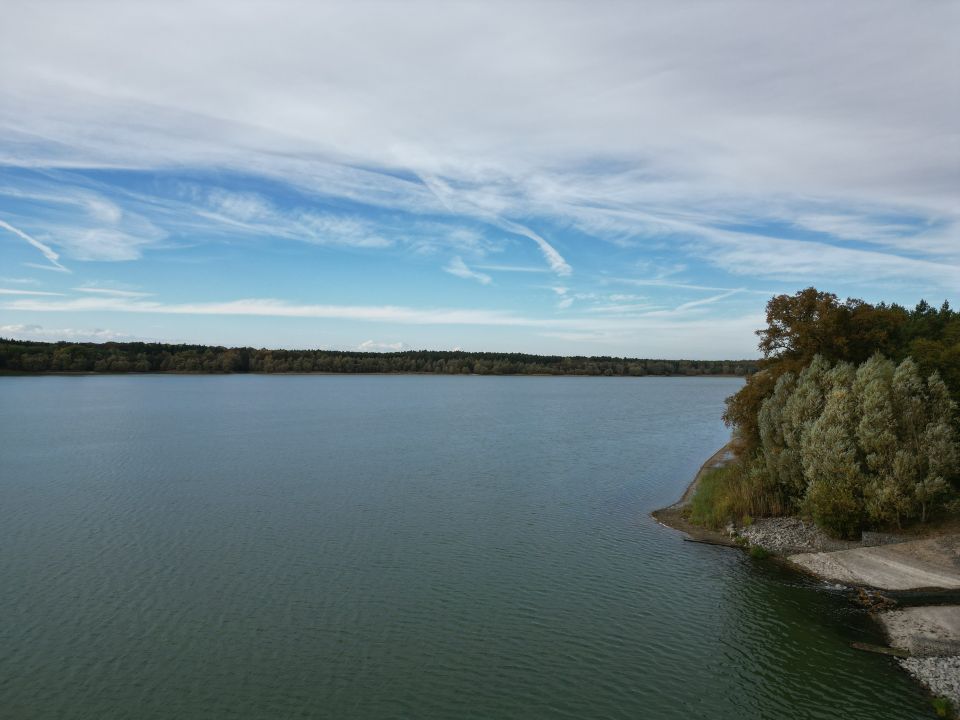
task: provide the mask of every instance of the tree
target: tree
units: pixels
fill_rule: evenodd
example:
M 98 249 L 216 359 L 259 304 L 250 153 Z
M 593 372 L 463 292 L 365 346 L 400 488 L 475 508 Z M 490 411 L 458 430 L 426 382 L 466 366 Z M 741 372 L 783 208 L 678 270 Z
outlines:
M 920 464 L 925 466 L 925 473 L 916 483 L 914 489 L 915 497 L 920 506 L 921 522 L 926 522 L 928 506 L 948 493 L 950 486 L 947 479 L 957 475 L 960 470 L 960 457 L 953 422 L 956 404 L 951 398 L 946 385 L 937 373 L 933 373 L 927 380 L 927 391 L 929 418 L 920 440 Z
M 803 502 L 804 508 L 818 524 L 839 535 L 852 536 L 862 527 L 864 516 L 863 488 L 864 480 L 859 463 L 855 436 L 857 408 L 852 388 L 855 372 L 853 366 L 847 363 L 840 363 L 828 372 L 830 389 L 822 413 L 803 436 L 801 455 L 804 471 L 808 484 Z
M 864 492 L 868 517 L 876 523 L 894 519 L 899 523 L 900 514 L 905 508 L 906 495 L 905 489 L 895 473 L 895 462 L 898 445 L 897 426 L 892 399 L 891 386 L 895 368 L 893 363 L 877 353 L 858 368 L 853 387 L 859 413 L 859 420 L 856 430 L 856 437 L 863 459 L 865 479 Z
M 848 299 L 842 304 L 836 295 L 810 287 L 791 295 L 777 295 L 767 303 L 767 327 L 757 332 L 761 339 L 759 346 L 765 357 L 798 360 L 805 364 L 818 354 L 835 361 L 862 362 L 875 352 L 889 352 L 895 344 L 899 328 L 906 320 L 905 312 L 901 309 L 882 305 L 874 306 L 857 299 Z
M 805 495 L 808 483 L 803 471 L 802 453 L 803 439 L 823 411 L 827 396 L 831 389 L 830 363 L 820 355 L 816 355 L 809 364 L 799 375 L 795 390 L 787 400 L 783 415 L 784 428 L 783 433 L 785 446 L 781 463 L 783 475 L 782 482 L 788 486 L 791 503 L 797 505 Z
M 786 442 L 785 435 L 791 431 L 785 417 L 787 403 L 796 390 L 797 379 L 792 372 L 780 376 L 770 397 L 763 401 L 758 417 L 758 429 L 761 446 L 761 453 L 767 475 L 778 485 L 782 503 L 788 503 L 793 495 L 794 478 L 796 471 L 793 455 Z M 802 482 L 802 467 L 800 474 Z

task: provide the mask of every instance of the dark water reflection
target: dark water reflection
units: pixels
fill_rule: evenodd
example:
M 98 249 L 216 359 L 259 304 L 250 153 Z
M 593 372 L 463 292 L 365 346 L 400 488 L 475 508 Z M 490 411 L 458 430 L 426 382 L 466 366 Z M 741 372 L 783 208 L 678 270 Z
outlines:
M 33 718 L 558 718 L 927 718 L 924 696 L 884 658 L 852 651 L 849 641 L 876 639 L 876 630 L 844 600 L 769 562 L 757 562 L 737 552 L 689 543 L 649 519 L 648 512 L 675 499 L 696 469 L 727 437 L 719 418 L 723 399 L 740 385 L 736 379 L 630 379 L 332 376 L 0 378 L 0 715 Z

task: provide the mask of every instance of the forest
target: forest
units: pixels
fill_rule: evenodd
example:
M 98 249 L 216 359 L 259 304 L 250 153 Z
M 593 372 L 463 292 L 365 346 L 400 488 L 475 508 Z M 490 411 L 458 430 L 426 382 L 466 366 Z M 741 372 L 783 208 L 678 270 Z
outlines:
M 756 360 L 721 361 L 549 356 L 514 353 L 472 353 L 456 351 L 407 351 L 384 353 L 319 350 L 281 350 L 126 342 L 90 343 L 41 343 L 29 341 L 0 339 L 0 373 L 142 373 L 146 372 L 215 373 L 406 373 L 501 375 L 663 376 L 689 376 L 712 375 L 745 376 L 757 370 Z
M 725 419 L 734 429 L 737 462 L 712 478 L 693 503 L 694 520 L 714 526 L 755 516 L 796 514 L 809 518 L 836 536 L 855 536 L 865 528 L 896 528 L 960 514 L 960 451 L 956 408 L 960 393 L 960 315 L 945 302 L 938 308 L 921 301 L 912 311 L 898 305 L 870 304 L 808 288 L 793 295 L 775 296 L 767 305 L 767 326 L 758 331 L 763 358 L 742 389 L 728 400 Z

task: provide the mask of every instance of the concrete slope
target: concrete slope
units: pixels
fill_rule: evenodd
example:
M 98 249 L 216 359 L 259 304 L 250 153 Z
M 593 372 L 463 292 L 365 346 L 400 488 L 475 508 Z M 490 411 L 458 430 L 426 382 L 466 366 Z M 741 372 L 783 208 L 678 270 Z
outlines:
M 882 546 L 816 553 L 806 553 L 790 556 L 789 560 L 803 568 L 824 578 L 847 584 L 864 585 L 887 590 L 908 590 L 926 588 L 960 589 L 960 534 Z

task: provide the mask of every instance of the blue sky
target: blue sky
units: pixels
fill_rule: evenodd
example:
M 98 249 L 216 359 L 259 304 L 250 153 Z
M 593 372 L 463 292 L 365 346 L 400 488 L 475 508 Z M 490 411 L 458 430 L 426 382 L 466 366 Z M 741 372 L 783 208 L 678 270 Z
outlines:
M 872 2 L 786 4 L 753 2 L 667 3 L 191 3 L 189 13 L 173 3 L 8 3 L 0 30 L 0 336 L 40 339 L 138 339 L 215 344 L 381 350 L 419 348 L 703 358 L 753 357 L 766 299 L 810 285 L 872 301 L 960 300 L 960 168 L 957 3 Z

